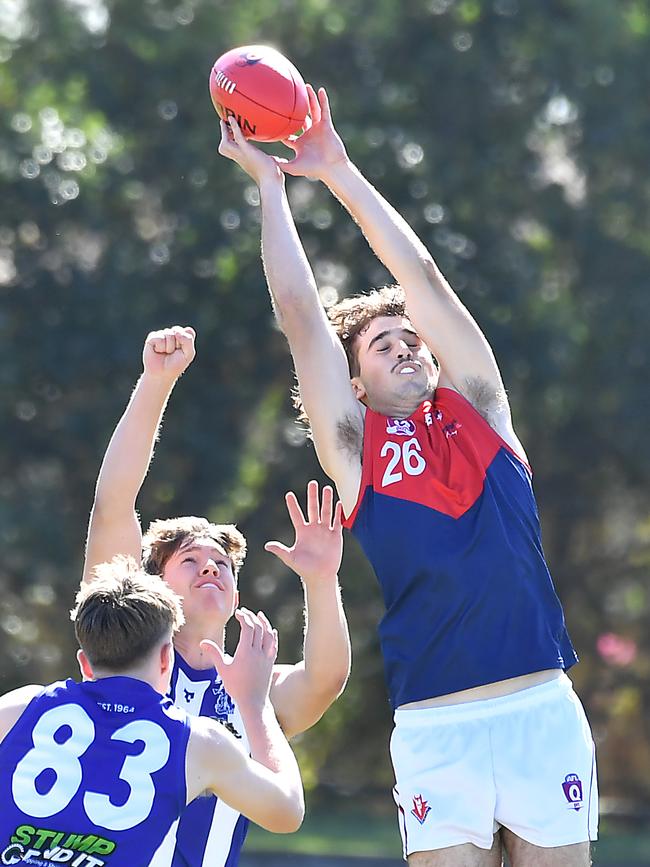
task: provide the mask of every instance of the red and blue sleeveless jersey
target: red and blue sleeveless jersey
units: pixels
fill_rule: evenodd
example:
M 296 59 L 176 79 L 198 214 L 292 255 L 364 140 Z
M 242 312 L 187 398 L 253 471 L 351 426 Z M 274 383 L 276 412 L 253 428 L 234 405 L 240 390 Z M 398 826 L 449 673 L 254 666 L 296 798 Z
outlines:
M 213 794 L 207 794 L 192 800 L 178 821 L 173 824 L 150 867 L 237 867 L 250 821 Z M 248 753 L 248 742 L 239 710 L 227 692 L 215 668 L 195 669 L 176 650 L 169 694 L 175 705 L 192 715 L 207 716 L 224 724 L 242 743 Z
M 367 409 L 365 418 L 362 477 L 358 503 L 346 522 L 366 553 L 382 588 L 386 611 L 379 628 L 390 699 L 394 707 L 552 668 L 568 668 L 577 661 L 542 549 L 540 525 L 529 468 L 460 393 L 448 388 L 437 388 L 433 401 L 427 399 L 408 419 L 392 419 Z
M 148 867 L 168 830 L 186 806 L 186 754 L 190 728 L 189 717 L 145 682 L 128 677 L 117 676 L 79 684 L 71 680 L 50 685 L 33 698 L 0 745 L 0 863 L 43 865 L 64 863 L 80 867 Z

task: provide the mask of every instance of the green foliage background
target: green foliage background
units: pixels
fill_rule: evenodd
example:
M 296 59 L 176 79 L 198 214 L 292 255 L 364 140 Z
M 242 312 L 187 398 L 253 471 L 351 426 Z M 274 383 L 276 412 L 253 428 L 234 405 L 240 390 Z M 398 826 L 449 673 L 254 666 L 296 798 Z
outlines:
M 650 802 L 648 573 L 650 546 L 648 351 L 650 248 L 650 4 L 645 0 L 346 0 L 142 0 L 0 0 L 0 443 L 0 643 L 3 691 L 27 681 L 50 681 L 75 670 L 73 635 L 66 617 L 79 576 L 88 510 L 103 449 L 140 371 L 139 353 L 147 331 L 172 323 L 192 324 L 198 332 L 198 358 L 173 395 L 157 454 L 140 501 L 142 519 L 187 512 L 236 521 L 249 538 L 251 552 L 241 579 L 245 603 L 265 608 L 281 631 L 283 661 L 300 653 L 302 615 L 299 582 L 261 549 L 267 538 L 288 538 L 282 493 L 322 474 L 292 418 L 289 396 L 292 376 L 285 342 L 272 323 L 260 262 L 258 192 L 236 167 L 217 156 L 219 130 L 206 87 L 213 59 L 235 44 L 271 43 L 290 56 L 309 81 L 329 87 L 336 122 L 355 161 L 415 227 L 492 341 L 510 392 L 517 426 L 534 466 L 548 557 L 581 661 L 573 675 L 599 740 L 601 788 L 609 798 Z M 354 672 L 344 697 L 298 745 L 308 785 L 355 795 L 391 784 L 386 746 L 391 723 L 374 631 L 382 610 L 373 577 L 350 539 L 341 578 L 354 642 Z M 287 181 L 299 228 L 326 300 L 388 280 L 353 223 L 327 192 L 309 181 Z

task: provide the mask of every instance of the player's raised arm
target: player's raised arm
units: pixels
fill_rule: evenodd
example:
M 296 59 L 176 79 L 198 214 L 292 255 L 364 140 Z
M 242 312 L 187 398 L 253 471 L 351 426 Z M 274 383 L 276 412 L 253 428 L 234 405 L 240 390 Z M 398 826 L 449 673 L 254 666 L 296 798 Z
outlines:
M 206 790 L 211 791 L 235 809 L 269 830 L 281 833 L 293 832 L 300 826 L 304 813 L 304 795 L 298 766 L 293 753 L 279 725 L 269 698 L 270 681 L 277 652 L 277 634 L 264 615 L 241 609 L 235 613 L 242 631 L 234 657 L 229 658 L 211 641 L 202 642 L 206 652 L 210 654 L 228 693 L 235 701 L 240 710 L 250 745 L 251 757 L 247 756 L 235 740 L 223 726 L 210 720 L 199 718 L 192 721 L 192 732 L 188 752 L 188 802 Z
M 507 410 L 502 380 L 489 344 L 471 315 L 450 287 L 428 250 L 401 216 L 364 177 L 348 156 L 344 146 L 333 125 L 328 98 L 324 87 L 316 94 L 308 84 L 311 104 L 318 106 L 312 113 L 314 124 L 305 134 L 294 141 L 285 141 L 297 153 L 294 159 L 281 165 L 284 172 L 294 175 L 301 175 L 321 179 L 343 204 L 360 227 L 373 250 L 403 288 L 406 296 L 408 315 L 418 333 L 441 364 L 441 385 L 451 385 L 475 403 L 478 395 L 483 402 L 488 394 L 491 405 L 488 410 Z
M 223 121 L 220 153 L 238 163 L 259 186 L 262 212 L 262 254 L 266 277 L 278 323 L 288 339 L 296 370 L 301 398 L 310 423 L 318 456 L 324 469 L 335 481 L 346 508 L 356 501 L 361 472 L 360 451 L 363 423 L 362 409 L 351 388 L 349 367 L 344 351 L 328 320 L 320 300 L 314 277 L 298 235 L 286 196 L 283 175 L 276 161 L 246 140 L 234 120 L 227 126 Z
M 284 732 L 289 737 L 306 730 L 317 722 L 343 690 L 350 672 L 351 653 L 348 629 L 341 599 L 338 577 L 343 547 L 340 503 L 334 504 L 334 493 L 330 486 L 324 487 L 320 503 L 317 481 L 310 481 L 307 490 L 307 513 L 306 518 L 294 493 L 286 494 L 286 502 L 295 533 L 295 540 L 290 548 L 280 542 L 268 542 L 265 547 L 301 577 L 305 596 L 305 631 L 303 660 L 297 664 L 276 666 L 271 693 L 271 700 Z
M 100 563 L 110 561 L 116 554 L 131 555 L 140 563 L 142 535 L 140 524 L 135 509 L 136 499 L 148 469 L 161 420 L 169 396 L 178 378 L 190 364 L 195 354 L 195 334 L 192 328 L 177 326 L 150 333 L 146 339 L 143 352 L 144 371 L 137 384 L 128 405 L 111 438 L 99 473 L 89 525 L 83 576 L 83 581 L 91 580 L 94 568 Z

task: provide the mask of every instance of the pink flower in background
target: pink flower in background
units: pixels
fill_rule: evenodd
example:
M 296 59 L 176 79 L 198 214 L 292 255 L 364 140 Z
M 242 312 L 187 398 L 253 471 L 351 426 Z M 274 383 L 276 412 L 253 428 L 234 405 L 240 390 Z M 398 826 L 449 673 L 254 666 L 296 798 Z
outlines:
M 597 649 L 600 655 L 605 661 L 611 665 L 622 667 L 628 666 L 636 659 L 637 653 L 637 644 L 633 639 L 627 638 L 611 632 L 600 635 L 597 641 Z

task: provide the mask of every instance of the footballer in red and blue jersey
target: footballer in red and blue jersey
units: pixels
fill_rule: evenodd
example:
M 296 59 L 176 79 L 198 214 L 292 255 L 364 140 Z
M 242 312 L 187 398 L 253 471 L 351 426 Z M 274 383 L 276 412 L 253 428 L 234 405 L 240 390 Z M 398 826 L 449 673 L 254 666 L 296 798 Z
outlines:
M 322 469 L 334 480 L 352 531 L 359 540 L 379 579 L 387 609 L 379 629 L 396 725 L 390 742 L 404 832 L 404 856 L 460 846 L 475 846 L 449 857 L 449 863 L 496 864 L 513 837 L 519 839 L 507 852 L 514 867 L 541 861 L 534 848 L 559 850 L 540 859 L 551 865 L 588 865 L 595 813 L 593 743 L 583 711 L 563 671 L 577 661 L 542 551 L 538 517 L 524 454 L 513 428 L 503 380 L 488 341 L 415 232 L 352 161 L 334 126 L 327 91 L 309 89 L 311 129 L 294 144 L 295 158 L 280 166 L 284 173 L 318 179 L 343 204 L 396 284 L 342 299 L 323 310 L 322 297 L 300 242 L 276 163 L 252 154 L 252 146 L 238 133 L 223 135 L 219 152 L 238 163 L 260 187 L 265 273 L 278 323 L 288 340 L 298 381 L 302 418 L 307 419 Z M 578 797 L 567 810 L 567 790 Z

